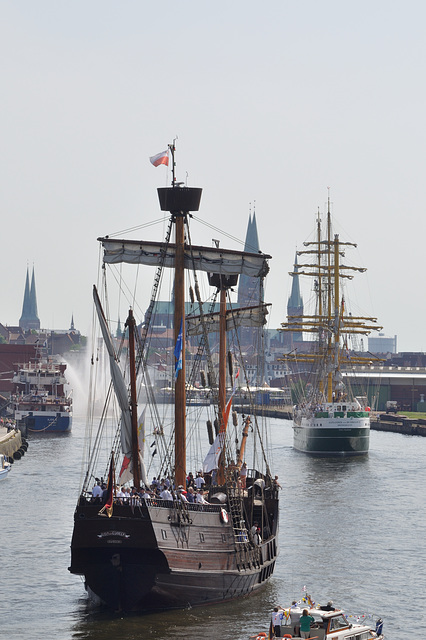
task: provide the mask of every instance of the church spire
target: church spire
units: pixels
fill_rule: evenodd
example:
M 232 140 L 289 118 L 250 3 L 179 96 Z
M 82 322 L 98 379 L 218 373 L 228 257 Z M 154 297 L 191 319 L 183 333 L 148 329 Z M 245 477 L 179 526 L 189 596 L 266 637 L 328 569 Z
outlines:
M 240 277 L 238 289 L 238 305 L 241 307 L 259 304 L 263 300 L 262 298 L 259 278 L 254 278 L 243 274 Z M 260 251 L 257 228 L 255 209 L 252 216 L 250 211 L 245 241 L 244 251 L 252 253 L 256 253 Z
M 37 301 L 36 295 L 35 278 L 34 266 L 33 266 L 31 283 L 30 296 L 30 311 L 33 321 L 38 320 L 38 328 L 40 328 L 40 323 L 38 318 Z
M 298 273 L 299 269 L 297 257 L 297 253 L 296 251 L 294 266 L 294 271 L 292 277 L 292 283 L 291 294 L 288 301 L 288 309 L 301 309 L 303 314 L 303 300 L 300 291 L 299 277 Z
M 28 265 L 27 268 L 26 280 L 23 304 L 21 317 L 19 321 L 19 326 L 25 330 L 40 329 L 40 321 L 38 317 L 37 310 L 34 267 L 32 273 L 31 284 L 30 286 L 29 271 Z
M 287 316 L 293 319 L 289 320 L 289 324 L 293 324 L 298 327 L 296 316 L 303 316 L 304 307 L 303 303 L 303 299 L 300 292 L 299 274 L 298 273 L 299 269 L 297 256 L 297 252 L 296 252 L 294 264 L 294 270 L 292 276 L 292 285 L 290 297 L 289 296 L 287 307 Z M 294 344 L 303 341 L 303 333 L 296 331 L 292 331 L 284 334 L 284 345 L 289 348 L 294 348 Z

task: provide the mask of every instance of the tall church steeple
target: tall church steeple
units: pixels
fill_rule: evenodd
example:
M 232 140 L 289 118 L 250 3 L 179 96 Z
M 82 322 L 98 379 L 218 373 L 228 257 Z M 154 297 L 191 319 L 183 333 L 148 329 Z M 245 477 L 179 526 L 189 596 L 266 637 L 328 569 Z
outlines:
M 294 268 L 291 292 L 287 306 L 287 317 L 302 316 L 304 309 L 303 300 L 300 291 L 299 277 L 298 273 L 299 267 L 296 253 L 295 257 Z M 294 343 L 303 341 L 303 333 L 298 331 L 292 332 L 292 331 L 284 334 L 284 344 L 290 348 L 294 348 Z M 297 319 L 293 318 L 288 322 L 297 325 Z
M 261 292 L 261 286 L 260 279 L 248 276 L 243 274 L 240 277 L 238 289 L 238 307 L 252 306 L 260 303 L 263 299 L 263 295 Z M 255 212 L 253 212 L 253 217 L 250 212 L 245 242 L 244 251 L 254 253 L 260 252 Z
M 262 279 L 248 276 L 244 274 L 240 276 L 238 290 L 238 307 L 242 308 L 261 304 L 264 298 L 263 289 L 263 283 Z M 255 355 L 259 353 L 261 332 L 261 328 L 249 327 L 242 327 L 239 329 L 240 341 L 244 350 L 249 354 Z M 250 212 L 245 242 L 244 251 L 252 253 L 260 252 L 255 211 L 252 216 Z M 261 377 L 255 382 L 261 384 L 262 373 L 259 369 L 258 375 Z
M 19 326 L 26 331 L 34 329 L 39 330 L 40 328 L 40 321 L 38 317 L 35 280 L 34 266 L 32 273 L 31 284 L 30 286 L 29 271 L 28 266 L 27 268 L 26 283 L 25 288 L 23 305 L 21 317 L 19 321 Z

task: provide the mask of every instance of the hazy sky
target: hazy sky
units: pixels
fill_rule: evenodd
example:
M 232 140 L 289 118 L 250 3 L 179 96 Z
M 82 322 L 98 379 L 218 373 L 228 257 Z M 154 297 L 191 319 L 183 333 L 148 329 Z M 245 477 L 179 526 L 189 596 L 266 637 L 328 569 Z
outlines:
M 1 167 L 0 176 L 2 295 L 0 323 L 17 324 L 21 314 L 27 264 L 35 266 L 39 317 L 44 328 L 66 329 L 73 313 L 76 327 L 88 334 L 92 315 L 91 289 L 97 278 L 98 246 L 95 238 L 161 218 L 155 188 L 166 185 L 167 169 L 150 165 L 148 157 L 162 151 L 177 136 L 178 177 L 204 189 L 198 216 L 244 241 L 250 208 L 254 200 L 261 248 L 273 256 L 265 297 L 274 304 L 269 327 L 278 327 L 285 316 L 295 249 L 313 233 L 316 211 L 324 211 L 329 186 L 336 225 L 344 239 L 359 243 L 350 261 L 369 269 L 353 282 L 355 312 L 377 316 L 387 336 L 397 335 L 399 350 L 426 350 L 425 235 L 426 4 L 422 1 L 311 0 L 258 2 L 103 0 L 12 0 L 0 2 L 1 96 Z M 209 242 L 217 233 L 194 222 L 192 232 L 195 243 Z M 144 231 L 140 236 L 155 241 L 163 231 L 161 225 Z M 224 240 L 220 245 L 241 249 L 240 245 Z

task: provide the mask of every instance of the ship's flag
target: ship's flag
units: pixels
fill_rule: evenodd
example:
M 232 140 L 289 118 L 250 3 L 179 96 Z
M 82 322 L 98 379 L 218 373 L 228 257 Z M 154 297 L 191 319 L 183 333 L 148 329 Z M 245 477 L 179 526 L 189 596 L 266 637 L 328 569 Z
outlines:
M 238 380 L 240 370 L 239 369 L 235 377 L 234 387 L 233 387 L 231 395 L 225 410 L 222 417 L 222 421 L 221 430 L 225 431 L 227 427 L 230 412 L 232 404 L 232 400 L 237 388 L 237 378 Z
M 177 380 L 178 374 L 182 367 L 182 362 L 183 340 L 183 319 L 181 319 L 180 329 L 176 343 L 174 354 L 176 359 L 175 368 L 175 380 Z
M 124 457 L 121 469 L 119 475 L 119 484 L 124 484 L 129 481 L 132 477 L 132 474 L 129 468 L 130 462 L 131 462 L 130 458 L 125 455 L 124 456 Z
M 101 510 L 99 511 L 99 515 L 103 515 L 103 512 L 106 511 L 108 517 L 111 517 L 113 512 L 114 485 L 114 456 L 112 453 L 110 467 L 108 476 L 107 491 L 106 499 L 105 504 Z
M 155 166 L 164 165 L 168 166 L 169 162 L 168 154 L 168 150 L 167 150 L 153 156 L 149 158 L 151 163 Z

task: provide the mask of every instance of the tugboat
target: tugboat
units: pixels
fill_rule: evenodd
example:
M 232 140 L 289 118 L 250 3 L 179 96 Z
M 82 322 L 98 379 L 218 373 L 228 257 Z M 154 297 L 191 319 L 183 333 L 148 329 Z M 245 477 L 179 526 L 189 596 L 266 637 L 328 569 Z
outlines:
M 142 329 L 137 327 L 134 312 L 130 309 L 122 342 L 114 338 L 96 286 L 93 295 L 101 332 L 109 357 L 112 382 L 120 410 L 120 417 L 107 421 L 112 411 L 103 410 L 98 432 L 88 439 L 87 468 L 74 515 L 70 572 L 82 576 L 88 593 L 97 601 L 116 611 L 145 612 L 224 602 L 256 591 L 266 583 L 273 573 L 278 552 L 277 545 L 279 504 L 278 491 L 267 458 L 267 440 L 255 413 L 238 418 L 233 414 L 233 426 L 228 426 L 235 387 L 244 374 L 234 373 L 235 366 L 244 369 L 244 360 L 234 355 L 234 368 L 226 351 L 227 326 L 233 324 L 226 303 L 230 286 L 235 286 L 240 273 L 262 279 L 268 271 L 267 255 L 191 245 L 188 224 L 191 212 L 198 211 L 202 189 L 187 187 L 175 180 L 174 145 L 169 145 L 173 166 L 172 186 L 158 189 L 161 209 L 171 214 L 165 243 L 158 243 L 102 237 L 104 281 L 98 291 L 106 291 L 106 274 L 120 263 L 157 266 L 152 296 Z M 206 272 L 220 300 L 219 383 L 210 385 L 216 390 L 216 402 L 204 407 L 192 407 L 186 402 L 187 330 L 184 302 L 185 269 Z M 154 307 L 163 267 L 173 267 L 175 274 L 173 287 L 174 315 L 174 411 L 161 423 L 159 408 L 154 403 L 154 389 L 146 376 L 150 331 L 155 319 L 149 316 Z M 147 406 L 138 410 L 138 379 L 151 401 Z M 194 328 L 194 334 L 201 333 L 200 353 L 209 349 L 207 330 Z M 190 502 L 194 490 L 187 482 L 195 471 L 197 502 Z M 194 281 L 200 314 L 204 306 L 199 297 L 198 279 Z M 147 452 L 143 447 L 148 431 L 153 442 Z M 216 419 L 205 420 L 206 412 L 215 411 Z M 152 465 L 153 481 L 148 480 L 147 464 Z M 102 478 L 109 479 L 101 497 Z M 175 243 L 169 242 L 173 226 L 175 230 Z M 209 369 L 210 382 L 216 371 Z M 217 425 L 216 438 L 213 433 L 213 424 Z M 158 482 L 165 487 L 160 494 Z

